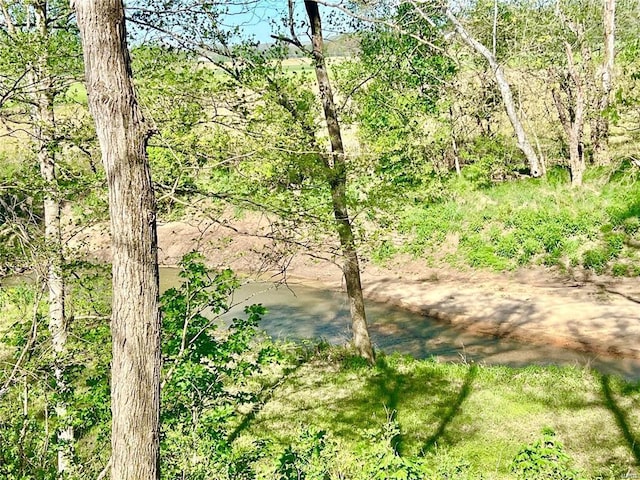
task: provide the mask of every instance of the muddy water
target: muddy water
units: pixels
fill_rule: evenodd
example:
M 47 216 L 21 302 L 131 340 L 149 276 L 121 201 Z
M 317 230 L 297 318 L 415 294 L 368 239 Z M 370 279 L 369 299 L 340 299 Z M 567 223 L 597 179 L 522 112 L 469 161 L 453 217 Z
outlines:
M 467 333 L 424 316 L 375 302 L 367 301 L 367 313 L 372 339 L 377 349 L 389 353 L 398 352 L 418 358 L 435 357 L 441 361 L 464 362 L 521 367 L 534 364 L 543 365 L 566 365 L 589 366 L 602 372 L 619 374 L 629 379 L 640 379 L 640 360 L 610 358 L 548 346 L 539 346 Z M 261 303 L 269 310 L 261 324 L 266 333 L 276 339 L 296 340 L 307 339 L 322 339 L 332 344 L 344 344 L 350 339 L 350 323 L 349 308 L 346 296 L 341 292 L 311 288 L 296 284 L 285 286 L 259 282 L 245 284 L 234 295 L 235 306 L 223 317 L 228 320 L 242 315 L 246 304 Z M 177 272 L 172 269 L 161 269 L 161 288 L 167 288 L 177 283 Z

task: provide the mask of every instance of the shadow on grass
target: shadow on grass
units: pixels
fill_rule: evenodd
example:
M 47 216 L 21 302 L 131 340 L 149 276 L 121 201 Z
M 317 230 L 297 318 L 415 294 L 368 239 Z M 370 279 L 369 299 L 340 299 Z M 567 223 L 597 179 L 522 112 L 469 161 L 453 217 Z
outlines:
M 336 414 L 329 419 L 331 430 L 340 437 L 361 439 L 364 432 L 379 429 L 386 421 L 397 420 L 403 433 L 394 439 L 394 447 L 400 455 L 410 452 L 424 451 L 425 438 L 430 446 L 445 434 L 445 430 L 462 411 L 461 406 L 472 390 L 472 386 L 478 371 L 477 366 L 455 368 L 451 366 L 427 361 L 409 365 L 397 357 L 386 357 L 382 355 L 373 369 L 367 372 L 363 371 L 363 386 L 330 408 Z M 455 428 L 446 431 L 447 442 L 454 443 L 464 435 Z M 465 424 L 465 435 L 469 435 L 469 426 Z
M 632 453 L 638 465 L 640 465 L 640 439 L 631 429 L 627 414 L 620 406 L 616 400 L 611 384 L 611 377 L 607 375 L 602 375 L 600 380 L 605 407 L 612 413 L 623 437 Z
M 306 356 L 299 360 L 292 366 L 284 369 L 281 375 L 268 384 L 262 387 L 258 395 L 258 400 L 253 407 L 242 419 L 232 432 L 228 435 L 228 442 L 233 443 L 251 424 L 264 407 L 274 396 L 277 390 L 293 375 L 303 366 L 309 362 L 311 356 Z
M 471 393 L 473 386 L 473 384 L 478 372 L 478 368 L 476 365 L 472 365 L 468 370 L 463 383 L 458 394 L 451 404 L 449 410 L 441 417 L 439 426 L 435 433 L 431 435 L 422 448 L 422 452 L 423 454 L 428 452 L 435 447 L 438 441 L 444 434 L 447 427 L 458 414 L 462 405 Z
M 387 362 L 385 357 L 381 357 L 376 361 L 376 366 L 380 374 L 373 377 L 370 381 L 369 386 L 372 390 L 374 395 L 384 406 L 387 412 L 387 421 L 396 420 L 400 398 L 400 394 L 408 379 L 406 375 L 400 373 Z M 400 432 L 392 440 L 392 444 L 395 451 L 402 455 L 404 435 Z
M 380 374 L 373 377 L 370 381 L 369 386 L 373 391 L 377 399 L 382 402 L 386 409 L 392 412 L 397 412 L 400 393 L 407 380 L 406 375 L 400 373 L 388 363 L 383 356 L 377 362 L 376 366 Z
M 341 435 L 350 436 L 356 435 L 372 427 L 371 420 L 376 417 L 376 427 L 380 427 L 385 421 L 397 419 L 398 413 L 402 406 L 417 396 L 426 395 L 430 386 L 437 389 L 442 388 L 441 381 L 435 378 L 428 379 L 420 384 L 413 375 L 400 372 L 392 360 L 382 354 L 378 358 L 374 367 L 363 372 L 365 379 L 363 386 L 352 393 L 348 398 L 343 401 L 337 410 L 337 414 L 333 420 L 335 431 Z M 394 446 L 399 453 L 402 449 L 403 436 L 399 435 L 394 440 Z

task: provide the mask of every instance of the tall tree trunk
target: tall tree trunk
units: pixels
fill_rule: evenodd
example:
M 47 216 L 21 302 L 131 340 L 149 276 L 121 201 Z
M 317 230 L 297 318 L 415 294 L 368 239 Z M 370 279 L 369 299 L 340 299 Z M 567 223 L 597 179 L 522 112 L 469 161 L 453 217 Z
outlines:
M 52 338 L 55 386 L 57 399 L 55 409 L 60 425 L 57 435 L 59 446 L 57 462 L 57 471 L 60 476 L 70 474 L 73 470 L 73 427 L 67 424 L 67 406 L 64 399 L 67 388 L 64 378 L 64 363 L 67 352 L 68 325 L 65 310 L 65 283 L 63 272 L 64 259 L 61 228 L 61 200 L 59 194 L 54 148 L 56 123 L 53 106 L 53 87 L 48 62 L 49 27 L 47 22 L 48 2 L 44 0 L 32 4 L 36 33 L 41 44 L 42 52 L 34 65 L 29 66 L 27 75 L 29 82 L 29 92 L 32 104 L 31 115 L 34 126 L 34 135 L 39 166 L 45 189 L 43 205 L 44 218 L 49 320 L 49 330 Z M 2 1 L 0 6 L 9 36 L 16 38 L 19 34 L 18 29 L 14 24 L 6 2 Z M 26 1 L 23 6 L 27 12 L 30 6 Z
M 54 356 L 54 374 L 58 399 L 55 406 L 55 411 L 61 425 L 57 433 L 59 443 L 57 461 L 57 469 L 60 476 L 71 474 L 74 470 L 73 466 L 74 431 L 67 418 L 67 405 L 64 399 L 68 388 L 64 376 L 64 364 L 67 354 L 68 325 L 65 310 L 65 283 L 62 270 L 64 261 L 61 227 L 61 201 L 59 193 L 54 152 L 54 143 L 55 119 L 53 107 L 53 88 L 49 74 L 47 53 L 43 53 L 36 68 L 37 76 L 34 80 L 34 96 L 38 134 L 38 159 L 46 191 L 44 201 L 45 240 L 49 251 L 48 274 L 49 306 L 49 330 L 51 334 Z M 47 1 L 34 3 L 37 30 L 44 45 L 48 44 Z
M 612 88 L 615 54 L 615 22 L 616 0 L 603 0 L 604 4 L 603 18 L 604 28 L 604 55 L 601 74 L 601 87 L 600 96 L 597 107 L 598 111 L 592 123 L 592 128 L 591 137 L 593 152 L 593 161 L 598 165 L 605 165 L 609 163 L 610 159 L 608 146 L 609 124 L 607 117 L 607 111 L 610 105 L 610 99 Z
M 355 240 L 347 206 L 346 191 L 346 163 L 342 138 L 331 86 L 328 75 L 323 49 L 323 36 L 320 15 L 318 5 L 315 1 L 305 0 L 305 6 L 311 27 L 314 64 L 331 146 L 331 154 L 327 158 L 326 166 L 329 173 L 329 181 L 332 199 L 332 205 L 344 259 L 343 269 L 350 306 L 352 325 L 353 343 L 358 353 L 370 363 L 374 363 L 375 357 L 368 330 L 361 283 L 359 262 Z
M 526 133 L 518 116 L 510 86 L 504 74 L 504 70 L 490 50 L 475 39 L 471 35 L 464 27 L 453 13 L 447 8 L 445 12 L 447 17 L 452 23 L 458 33 L 467 44 L 476 52 L 487 60 L 493 73 L 501 95 L 506 112 L 517 138 L 518 146 L 525 156 L 528 162 L 530 170 L 532 176 L 537 177 L 542 176 L 544 172 L 541 163 L 528 139 Z
M 111 371 L 112 455 L 111 479 L 116 480 L 154 480 L 159 478 L 160 339 L 159 288 L 158 282 L 156 208 L 146 149 L 150 131 L 143 118 L 134 90 L 125 30 L 124 8 L 121 0 L 77 0 L 74 5 L 83 46 L 89 107 L 95 121 L 108 183 L 113 255 L 113 309 L 111 323 L 113 354 Z
M 63 272 L 64 257 L 61 230 L 61 202 L 59 196 L 55 159 L 52 151 L 54 140 L 52 136 L 52 129 L 54 124 L 53 103 L 46 87 L 41 82 L 34 85 L 41 85 L 41 91 L 35 95 L 37 102 L 37 117 L 39 121 L 38 134 L 38 157 L 41 175 L 45 185 L 44 212 L 45 238 L 48 260 L 48 270 L 47 279 L 49 295 L 49 330 L 51 334 L 54 357 L 54 374 L 58 399 L 55 406 L 55 411 L 61 425 L 57 435 L 59 444 L 58 457 L 58 474 L 65 474 L 73 470 L 73 427 L 67 424 L 67 406 L 64 398 L 68 386 L 64 378 L 64 364 L 67 353 L 68 326 L 65 311 L 65 283 Z

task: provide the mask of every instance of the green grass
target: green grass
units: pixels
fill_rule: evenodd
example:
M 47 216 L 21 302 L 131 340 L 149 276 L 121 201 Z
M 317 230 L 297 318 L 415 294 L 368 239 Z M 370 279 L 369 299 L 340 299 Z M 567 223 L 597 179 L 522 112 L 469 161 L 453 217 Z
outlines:
M 299 441 L 297 434 L 301 427 L 324 431 L 337 446 L 333 461 L 335 478 L 349 478 L 358 467 L 361 458 L 376 447 L 371 444 L 371 431 L 381 428 L 392 415 L 401 427 L 396 447 L 402 456 L 422 459 L 435 470 L 444 471 L 464 464 L 467 471 L 474 472 L 469 478 L 501 479 L 514 478 L 511 468 L 512 461 L 522 447 L 539 439 L 543 430 L 553 430 L 569 456 L 573 467 L 585 478 L 597 478 L 610 472 L 635 472 L 640 456 L 640 408 L 640 387 L 578 368 L 534 367 L 522 369 L 418 361 L 399 356 L 381 357 L 375 368 L 368 368 L 347 355 L 342 356 L 333 348 L 295 369 L 272 393 L 271 397 L 250 422 L 246 423 L 237 442 L 265 439 L 283 446 Z M 459 478 L 454 475 L 439 478 Z
M 636 267 L 640 262 L 637 249 L 627 247 L 626 240 L 638 238 L 640 209 L 640 184 L 637 172 L 623 168 L 616 170 L 592 171 L 583 188 L 574 190 L 553 171 L 548 178 L 504 182 L 487 187 L 478 187 L 463 178 L 450 180 L 450 196 L 445 201 L 415 205 L 403 210 L 399 229 L 406 241 L 400 250 L 429 260 L 445 247 L 450 253 L 447 257 L 452 264 L 502 271 L 534 264 L 559 265 L 565 268 L 580 266 L 601 273 L 637 275 Z M 452 238 L 452 233 L 457 240 L 456 245 L 444 244 Z

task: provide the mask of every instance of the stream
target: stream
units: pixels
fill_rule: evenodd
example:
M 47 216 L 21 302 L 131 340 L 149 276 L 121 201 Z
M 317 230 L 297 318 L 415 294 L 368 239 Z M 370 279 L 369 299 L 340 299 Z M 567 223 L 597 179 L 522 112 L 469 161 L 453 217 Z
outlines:
M 371 337 L 376 349 L 388 353 L 398 352 L 421 359 L 434 357 L 441 361 L 474 363 L 523 367 L 530 365 L 563 365 L 588 366 L 608 374 L 618 374 L 630 380 L 640 380 L 640 360 L 600 356 L 551 346 L 541 346 L 469 333 L 425 316 L 373 301 L 366 301 L 367 315 Z M 261 303 L 268 310 L 259 326 L 274 339 L 286 340 L 321 339 L 331 344 L 346 344 L 350 338 L 350 316 L 347 298 L 343 292 L 308 287 L 298 284 L 278 285 L 266 282 L 251 282 L 242 286 L 234 293 L 233 308 L 221 317 L 225 320 L 243 316 L 244 305 Z M 162 268 L 161 273 L 161 290 L 175 286 L 178 280 L 176 269 Z

